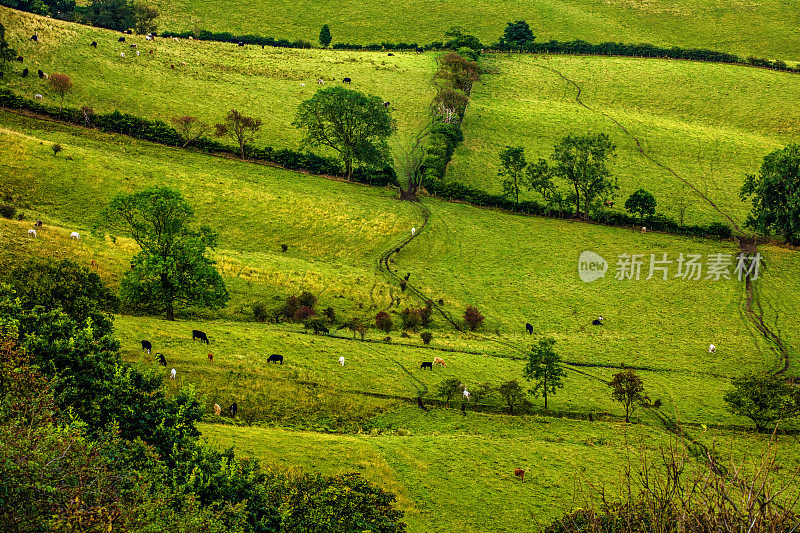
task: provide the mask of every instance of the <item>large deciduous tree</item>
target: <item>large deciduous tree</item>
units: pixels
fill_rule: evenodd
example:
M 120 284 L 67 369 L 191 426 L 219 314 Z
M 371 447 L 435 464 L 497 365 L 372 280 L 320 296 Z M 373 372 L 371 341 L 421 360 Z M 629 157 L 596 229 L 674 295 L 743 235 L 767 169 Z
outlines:
M 499 176 L 504 177 L 502 184 L 505 196 L 512 197 L 516 205 L 519 203 L 519 199 L 520 181 L 527 163 L 525 159 L 524 151 L 524 147 L 511 147 L 509 146 L 499 154 L 501 166 L 498 172 Z
M 501 46 L 504 45 L 513 48 L 522 48 L 534 41 L 535 37 L 527 22 L 518 20 L 514 22 L 508 22 L 500 42 Z
M 640 377 L 636 375 L 633 369 L 627 369 L 614 375 L 609 385 L 612 389 L 612 399 L 622 404 L 625 409 L 625 422 L 628 423 L 630 415 L 635 411 L 636 407 L 646 401 L 644 394 L 644 386 Z
M 758 175 L 747 175 L 740 194 L 743 200 L 750 198 L 752 202 L 752 208 L 747 221 L 747 225 L 763 233 L 774 233 L 783 236 L 786 242 L 795 245 L 800 244 L 800 144 L 794 144 L 768 154 L 764 159 Z
M 73 84 L 70 77 L 68 75 L 60 73 L 53 73 L 49 75 L 48 83 L 51 89 L 59 96 L 60 100 L 59 117 L 61 116 L 65 96 L 71 92 L 73 88 Z
M 642 221 L 647 217 L 655 214 L 657 202 L 652 194 L 640 188 L 629 196 L 624 205 L 625 209 L 631 213 L 639 216 Z
M 240 152 L 241 159 L 245 161 L 245 146 L 254 140 L 256 135 L 261 129 L 262 123 L 261 119 L 247 116 L 232 108 L 226 117 L 224 122 L 216 124 L 214 133 L 218 136 L 228 136 L 237 142 Z
M 354 162 L 358 161 L 371 166 L 378 166 L 386 162 L 389 151 L 387 139 L 395 130 L 395 125 L 381 98 L 367 95 L 342 87 L 330 87 L 319 91 L 311 98 L 300 103 L 293 125 L 306 131 L 305 140 L 306 144 L 312 146 L 326 146 L 339 153 L 345 165 L 347 179 L 351 179 Z
M 207 250 L 216 247 L 217 235 L 204 225 L 197 232 L 188 226 L 194 216 L 194 210 L 177 191 L 163 187 L 153 187 L 137 193 L 117 195 L 103 213 L 103 224 L 130 237 L 140 246 L 141 251 L 132 258 L 131 268 L 121 282 L 122 300 L 150 310 L 165 312 L 167 320 L 174 320 L 174 307 L 184 305 L 196 305 L 217 308 L 224 306 L 230 298 L 213 260 L 207 256 Z
M 332 40 L 331 32 L 330 31 L 329 26 L 326 24 L 321 27 L 319 37 L 319 41 L 322 46 L 327 48 L 330 44 Z
M 541 392 L 544 398 L 546 411 L 548 408 L 548 395 L 556 393 L 557 389 L 563 388 L 562 378 L 566 375 L 561 364 L 561 358 L 553 348 L 556 342 L 553 338 L 540 339 L 538 346 L 533 346 L 522 375 L 529 381 L 533 380 L 534 384 L 532 391 L 536 396 Z
M 733 389 L 725 394 L 724 399 L 728 404 L 728 409 L 733 413 L 751 419 L 755 424 L 757 431 L 763 431 L 769 428 L 770 424 L 779 419 L 798 415 L 800 392 L 795 386 L 789 385 L 784 377 L 768 373 L 761 373 L 749 373 L 732 379 Z

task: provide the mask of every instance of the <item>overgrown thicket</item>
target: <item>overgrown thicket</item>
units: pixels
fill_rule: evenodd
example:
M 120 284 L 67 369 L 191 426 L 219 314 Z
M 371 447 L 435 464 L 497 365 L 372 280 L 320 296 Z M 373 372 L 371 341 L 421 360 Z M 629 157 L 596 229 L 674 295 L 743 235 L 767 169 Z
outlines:
M 338 531 L 355 532 L 368 531 L 405 532 L 401 512 L 394 508 L 395 497 L 352 474 L 333 476 L 281 474 L 263 470 L 257 462 L 237 459 L 232 450 L 218 451 L 199 443 L 196 425 L 203 415 L 202 402 L 192 388 L 166 387 L 163 372 L 155 363 L 133 366 L 121 361 L 118 341 L 112 336 L 112 316 L 118 302 L 94 273 L 67 261 L 56 264 L 28 264 L 7 275 L 12 284 L 0 283 L 0 496 L 0 528 L 4 531 L 200 531 L 219 532 Z

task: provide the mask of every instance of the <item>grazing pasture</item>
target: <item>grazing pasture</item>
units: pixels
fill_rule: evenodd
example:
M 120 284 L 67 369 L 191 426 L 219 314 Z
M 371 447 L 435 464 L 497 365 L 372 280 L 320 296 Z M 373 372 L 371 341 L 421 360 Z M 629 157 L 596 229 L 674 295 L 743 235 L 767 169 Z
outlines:
M 294 40 L 301 38 L 317 45 L 321 26 L 328 23 L 334 42 L 373 43 L 389 42 L 424 43 L 443 40 L 443 32 L 457 24 L 487 43 L 497 42 L 508 21 L 527 20 L 539 41 L 581 39 L 591 42 L 616 41 L 706 48 L 737 53 L 745 57 L 751 55 L 797 60 L 800 38 L 796 32 L 796 19 L 790 15 L 800 10 L 797 0 L 776 0 L 733 2 L 714 0 L 657 0 L 648 2 L 579 0 L 505 0 L 501 1 L 475 0 L 445 3 L 434 0 L 415 0 L 412 10 L 405 3 L 386 0 L 370 1 L 321 2 L 312 0 L 264 0 L 228 2 L 221 0 L 181 0 L 173 2 L 156 0 L 161 13 L 160 27 L 175 30 L 192 30 L 197 28 L 241 34 L 252 33 Z
M 569 133 L 606 132 L 617 147 L 617 157 L 610 169 L 619 181 L 620 190 L 615 209 L 620 209 L 630 193 L 642 187 L 657 197 L 657 210 L 678 219 L 683 206 L 686 223 L 694 224 L 725 220 L 674 176 L 640 155 L 635 144 L 610 118 L 615 119 L 640 141 L 643 149 L 660 162 L 674 170 L 741 223 L 749 207 L 737 195 L 746 174 L 757 172 L 764 155 L 795 140 L 800 119 L 800 97 L 794 89 L 800 76 L 740 66 L 677 61 L 595 57 L 509 55 L 487 55 L 483 63 L 492 71 L 473 86 L 472 98 L 463 123 L 465 143 L 457 148 L 446 178 L 500 194 L 503 180 L 496 174 L 500 164 L 498 154 L 506 146 L 523 146 L 528 161 L 551 157 L 554 145 Z M 581 99 L 592 111 L 576 103 L 576 88 L 559 76 L 558 72 L 581 87 Z M 538 198 L 535 193 L 525 193 L 521 198 Z

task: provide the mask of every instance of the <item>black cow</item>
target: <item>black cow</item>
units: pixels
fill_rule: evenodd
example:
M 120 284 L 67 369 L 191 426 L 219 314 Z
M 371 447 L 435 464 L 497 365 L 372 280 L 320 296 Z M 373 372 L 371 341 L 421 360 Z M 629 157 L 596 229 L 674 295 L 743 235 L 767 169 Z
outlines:
M 40 79 L 44 79 L 45 75 L 43 71 L 40 68 L 38 71 L 38 75 Z
M 22 56 L 18 56 L 16 59 L 16 61 L 21 62 L 25 61 L 24 60 Z
M 132 35 L 132 30 L 130 29 L 126 30 L 123 32 L 128 35 Z
M 592 325 L 597 326 L 599 326 L 603 324 L 603 319 L 601 315 L 598 319 L 594 319 L 592 322 Z
M 388 56 L 394 56 L 394 54 L 392 53 L 388 53 Z
M 206 333 L 203 332 L 199 330 L 192 330 L 193 340 L 193 341 L 199 339 L 209 345 L 209 341 L 207 337 Z
M 149 355 L 150 354 L 152 349 L 152 345 L 150 341 L 146 340 L 142 340 L 141 343 L 142 349 L 147 351 Z
M 283 355 L 277 354 L 271 354 L 268 359 L 268 363 L 275 362 L 279 362 L 282 366 L 284 359 Z
M 390 107 L 391 103 L 389 101 L 385 101 L 384 103 L 383 101 L 383 106 L 388 109 Z
M 348 77 L 346 77 L 342 79 L 343 83 L 345 83 L 350 84 L 352 80 Z
M 426 368 L 430 370 L 434 369 L 432 367 L 433 363 L 431 362 L 422 362 L 421 367 L 419 368 L 424 369 Z
M 530 323 L 526 323 L 525 328 L 526 326 L 526 329 L 530 336 L 533 332 L 533 327 Z
M 232 418 L 235 418 L 238 412 L 238 406 L 235 400 L 232 404 L 228 409 L 230 413 Z
M 238 42 L 238 46 L 240 47 L 244 47 L 244 43 L 242 42 Z
M 159 353 L 155 354 L 157 355 L 159 363 L 160 364 L 165 367 L 166 367 L 166 360 L 164 355 L 162 354 L 164 353 Z
M 407 281 L 409 280 L 410 274 L 411 273 L 407 273 L 404 277 L 404 280 Z
M 37 220 L 35 224 L 35 227 L 37 227 L 41 228 L 42 226 L 42 222 L 41 220 Z
M 91 46 L 96 48 L 97 46 L 97 42 L 95 41 L 93 41 L 90 46 Z
M 125 42 L 125 38 L 124 36 L 119 38 L 118 37 L 118 42 Z
M 30 40 L 37 42 L 38 42 L 38 35 L 39 34 L 35 33 L 30 37 Z
M 27 77 L 29 73 L 29 69 L 28 68 L 24 68 L 22 72 L 22 77 Z
M 0 72 L 0 79 L 4 78 L 3 77 L 3 72 Z

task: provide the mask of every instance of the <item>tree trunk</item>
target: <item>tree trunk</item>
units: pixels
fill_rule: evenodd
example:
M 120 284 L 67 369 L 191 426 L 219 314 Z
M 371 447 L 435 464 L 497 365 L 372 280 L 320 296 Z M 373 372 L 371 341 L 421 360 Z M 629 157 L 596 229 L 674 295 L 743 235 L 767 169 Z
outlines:
M 353 160 L 349 159 L 345 161 L 347 182 L 351 180 L 352 172 L 353 168 L 352 167 L 352 161 Z
M 173 303 L 170 301 L 167 305 L 166 313 L 166 317 L 168 321 L 175 321 L 174 314 L 174 310 Z
M 546 374 L 545 372 L 544 381 L 544 387 L 543 391 L 544 391 L 545 411 L 548 411 L 548 402 L 547 387 L 547 383 Z

